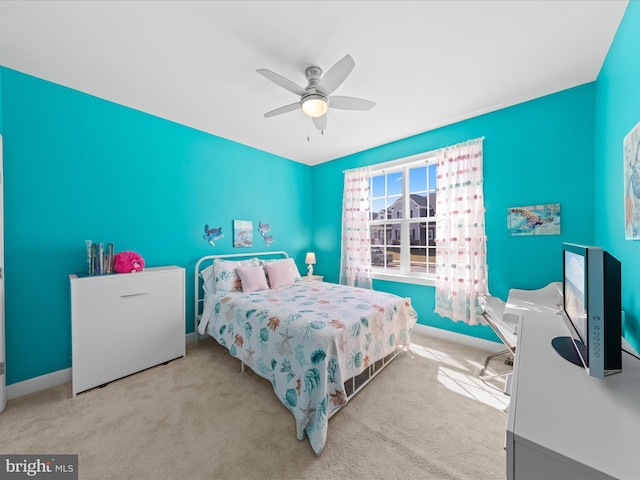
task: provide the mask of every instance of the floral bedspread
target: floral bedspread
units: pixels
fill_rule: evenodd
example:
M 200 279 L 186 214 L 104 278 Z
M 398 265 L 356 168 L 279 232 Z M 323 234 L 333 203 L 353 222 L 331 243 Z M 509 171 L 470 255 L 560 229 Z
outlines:
M 397 345 L 408 345 L 417 316 L 409 301 L 388 293 L 316 281 L 302 281 L 279 289 L 245 293 L 239 291 L 209 294 L 205 299 L 199 332 L 209 334 L 259 375 L 271 381 L 275 392 L 284 405 L 292 412 L 296 420 L 297 438 L 302 441 L 306 434 L 315 453 L 319 455 L 325 445 L 329 415 L 348 402 L 343 382 L 362 372 L 372 363 L 392 353 Z

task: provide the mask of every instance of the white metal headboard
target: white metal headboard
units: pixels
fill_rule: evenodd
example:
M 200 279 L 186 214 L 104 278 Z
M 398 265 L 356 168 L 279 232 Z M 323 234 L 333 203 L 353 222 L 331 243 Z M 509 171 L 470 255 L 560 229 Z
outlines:
M 204 297 L 204 291 L 202 288 L 202 283 L 204 279 L 201 273 L 203 269 L 214 263 L 215 259 L 226 259 L 237 258 L 235 259 L 249 258 L 274 257 L 289 258 L 289 255 L 284 251 L 268 251 L 266 252 L 255 252 L 209 255 L 203 257 L 198 260 L 195 266 L 194 272 L 195 282 L 194 295 L 195 299 L 194 320 L 194 325 L 195 341 L 198 342 L 198 324 L 201 316 L 200 307 L 203 307 Z

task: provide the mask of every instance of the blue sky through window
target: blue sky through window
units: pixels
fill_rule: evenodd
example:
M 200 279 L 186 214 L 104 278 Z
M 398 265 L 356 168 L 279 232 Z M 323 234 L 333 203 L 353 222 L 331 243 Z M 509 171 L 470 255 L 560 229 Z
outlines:
M 386 174 L 376 175 L 371 178 L 371 188 L 373 200 L 371 208 L 373 213 L 379 213 L 389 207 L 402 196 L 402 186 L 403 172 L 399 171 Z M 432 164 L 409 169 L 409 183 L 410 193 L 425 196 L 429 193 L 435 192 L 436 184 L 436 165 Z

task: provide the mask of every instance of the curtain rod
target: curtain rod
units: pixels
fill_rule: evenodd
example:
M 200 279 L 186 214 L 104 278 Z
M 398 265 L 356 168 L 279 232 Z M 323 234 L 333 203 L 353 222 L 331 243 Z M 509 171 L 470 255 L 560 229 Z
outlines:
M 395 166 L 396 164 L 409 163 L 415 156 L 415 162 L 419 161 L 423 157 L 430 158 L 436 155 L 440 151 L 447 148 L 450 148 L 473 144 L 473 143 L 482 141 L 486 138 L 482 136 L 476 138 L 467 140 L 459 143 L 443 147 L 433 150 L 395 159 L 387 162 L 348 169 L 343 170 L 343 173 L 357 170 L 361 168 L 369 168 L 373 170 L 383 170 Z

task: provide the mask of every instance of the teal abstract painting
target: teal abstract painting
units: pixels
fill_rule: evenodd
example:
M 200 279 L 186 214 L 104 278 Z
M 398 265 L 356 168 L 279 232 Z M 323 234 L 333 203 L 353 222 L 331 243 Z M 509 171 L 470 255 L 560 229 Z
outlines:
M 508 208 L 508 227 L 510 235 L 515 236 L 546 235 L 560 235 L 560 203 L 553 204 L 513 207 Z
M 640 239 L 640 123 L 638 123 L 627 135 L 624 139 L 624 188 L 625 210 L 625 238 L 628 240 Z

